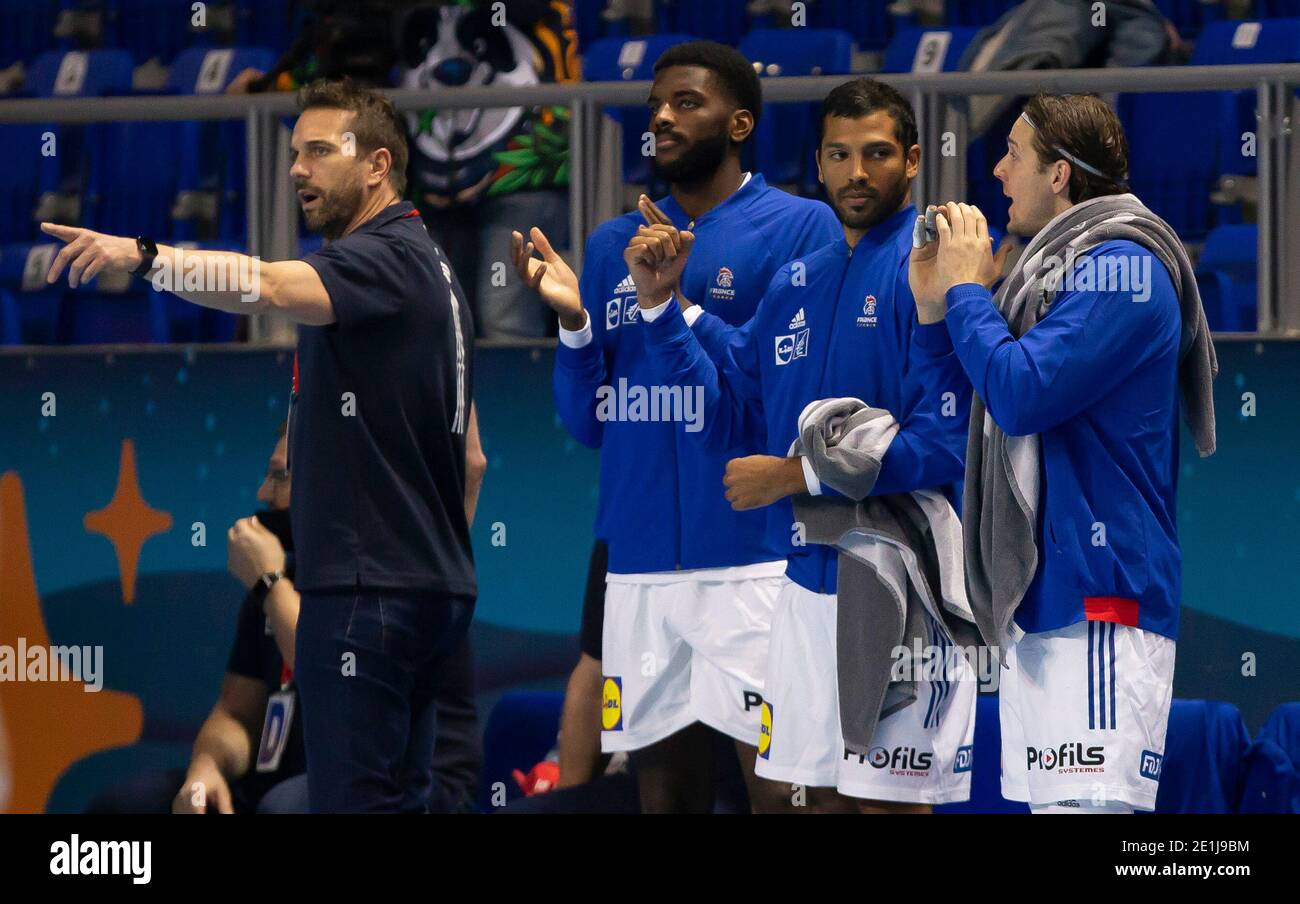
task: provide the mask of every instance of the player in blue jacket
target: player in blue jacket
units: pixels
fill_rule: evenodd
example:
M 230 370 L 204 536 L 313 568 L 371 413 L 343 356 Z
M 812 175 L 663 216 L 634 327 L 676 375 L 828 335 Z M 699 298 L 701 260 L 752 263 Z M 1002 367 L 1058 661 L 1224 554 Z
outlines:
M 1217 367 L 1187 258 L 1174 232 L 1127 191 L 1127 143 L 1117 115 L 1097 97 L 1040 95 L 1030 101 L 1010 132 L 1007 153 L 993 170 L 1010 199 L 1010 230 L 1033 238 L 995 299 L 976 277 L 989 263 L 987 224 L 977 208 L 955 203 L 941 206 L 936 240 L 913 254 L 911 281 L 922 323 L 946 323 L 958 357 L 988 415 L 976 405 L 968 467 L 964 522 L 971 603 L 986 641 L 1004 647 L 1000 700 L 1003 795 L 1030 803 L 1033 812 L 1128 812 L 1154 809 L 1171 700 L 1181 575 L 1175 513 L 1180 395 L 1201 454 L 1214 451 L 1213 404 L 1208 391 Z
M 782 569 L 782 552 L 765 537 L 763 512 L 734 512 L 724 497 L 722 479 L 727 459 L 763 448 L 763 425 L 754 410 L 747 412 L 730 448 L 705 455 L 691 437 L 702 425 L 699 393 L 659 385 L 647 359 L 635 284 L 622 255 L 645 218 L 634 212 L 602 224 L 588 238 L 580 283 L 539 230 L 515 237 L 515 267 L 559 315 L 560 339 L 553 376 L 558 415 L 577 440 L 602 451 L 596 535 L 608 541 L 609 559 L 602 652 L 604 678 L 602 750 L 633 750 L 643 808 L 648 812 L 708 810 L 712 800 L 712 727 L 737 740 L 755 801 L 774 792 L 752 782 L 770 621 Z M 838 231 L 829 207 L 768 187 L 760 174 L 741 171 L 740 148 L 750 138 L 761 111 L 761 86 L 749 62 L 735 50 L 709 41 L 671 47 L 657 62 L 649 104 L 655 171 L 670 183 L 671 193 L 653 208 L 694 237 L 695 253 L 673 279 L 686 295 L 731 325 L 748 322 L 763 286 L 784 263 L 828 242 Z
M 810 810 L 914 811 L 969 796 L 969 773 L 961 750 L 972 743 L 977 685 L 970 669 L 920 682 L 917 702 L 882 719 L 871 740 L 881 756 L 846 755 L 841 733 L 836 678 L 837 549 L 803 542 L 788 496 L 826 493 L 803 457 L 787 457 L 805 405 L 824 398 L 855 397 L 891 412 L 902 427 L 886 451 L 872 496 L 938 488 L 956 504 L 963 472 L 970 390 L 943 323 L 919 326 L 907 279 L 915 214 L 910 197 L 921 154 L 913 110 L 896 90 L 870 79 L 854 79 L 832 90 L 822 105 L 818 170 L 843 229 L 834 242 L 787 264 L 772 279 L 750 324 L 735 330 L 710 313 L 669 301 L 671 284 L 660 275 L 668 262 L 694 250 L 674 247 L 648 228 L 627 253 L 639 286 L 647 347 L 662 379 L 678 386 L 703 386 L 705 405 L 700 439 L 707 450 L 729 450 L 747 425 L 748 407 L 759 404 L 766 426 L 765 454 L 737 457 L 726 465 L 727 496 L 738 511 L 769 508 L 770 541 L 788 560 L 773 626 L 764 707 L 769 734 L 760 744 L 757 775 L 810 787 Z

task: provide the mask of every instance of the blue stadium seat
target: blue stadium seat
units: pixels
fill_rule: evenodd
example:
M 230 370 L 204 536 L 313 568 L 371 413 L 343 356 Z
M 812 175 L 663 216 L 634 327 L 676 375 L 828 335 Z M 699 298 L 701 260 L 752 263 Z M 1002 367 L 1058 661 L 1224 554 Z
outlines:
M 41 54 L 33 63 L 27 77 L 28 90 L 39 97 L 90 97 L 130 93 L 134 65 L 130 54 L 121 49 L 82 51 L 52 51 Z
M 235 39 L 238 44 L 263 46 L 273 48 L 278 55 L 286 50 L 300 31 L 302 24 L 301 5 L 291 0 L 242 0 L 235 4 Z
M 1234 813 L 1239 802 L 1244 757 L 1250 746 L 1250 737 L 1239 711 L 1233 704 L 1216 701 L 1173 699 L 1156 801 L 1155 813 Z
M 848 74 L 852 69 L 853 41 L 847 33 L 834 29 L 795 28 L 791 29 L 758 29 L 749 33 L 740 43 L 739 51 L 749 59 L 762 77 Z M 754 141 L 756 148 L 756 166 L 770 183 L 797 183 L 801 188 L 814 191 L 817 182 L 815 158 L 818 129 L 817 117 L 818 105 L 814 103 L 765 104 Z
M 1224 18 L 1225 12 L 1222 3 L 1208 3 L 1203 0 L 1155 0 L 1155 4 L 1163 15 L 1173 23 L 1183 37 L 1194 38 L 1208 25 Z
M 20 271 L 24 268 L 26 254 L 30 251 L 31 245 L 24 243 L 17 245 L 0 247 L 0 300 L 0 345 L 27 344 L 53 344 L 59 341 L 58 329 L 63 291 L 56 287 L 46 288 L 42 282 L 33 282 L 31 288 L 24 289 L 21 274 L 16 282 L 9 271 L 15 264 Z
M 40 97 L 56 98 L 91 97 L 130 93 L 133 67 L 130 55 L 122 50 L 94 50 L 44 53 L 36 60 L 28 77 L 28 91 Z M 81 199 L 81 223 L 86 226 L 89 199 L 87 195 L 87 174 L 103 151 L 105 134 L 117 135 L 125 128 L 119 124 L 114 132 L 102 124 L 78 125 L 52 124 L 41 128 L 53 135 L 58 154 L 42 165 L 40 191 L 55 191 L 78 195 Z M 154 178 L 153 171 L 137 172 L 137 179 Z
M 1300 814 L 1300 735 L 1300 703 L 1287 703 L 1279 706 L 1270 714 L 1248 753 L 1241 801 L 1237 812 L 1250 813 L 1279 813 Z
M 46 127 L 36 124 L 7 124 L 0 127 L 0 142 L 6 149 L 5 165 L 0 167 L 0 242 L 31 241 L 37 239 L 37 224 L 33 216 L 42 190 L 55 190 L 59 181 L 60 161 L 58 155 L 46 156 L 44 149 L 57 150 L 57 145 L 50 147 L 45 136 L 55 134 Z
M 910 16 L 906 18 L 895 17 L 888 11 L 892 0 L 820 0 L 814 4 L 808 4 L 809 26 L 820 28 L 831 28 L 846 31 L 861 49 L 868 50 L 883 50 L 889 43 L 897 26 L 910 23 Z
M 181 94 L 221 94 L 239 72 L 247 68 L 255 68 L 265 72 L 273 66 L 277 58 L 276 51 L 263 47 L 240 47 L 210 48 L 194 47 L 182 51 L 171 64 L 168 79 L 169 89 Z
M 1300 0 L 1256 0 L 1255 14 L 1261 17 L 1270 18 L 1300 17 Z
M 150 343 L 167 341 L 167 334 L 161 331 L 148 296 L 149 289 L 140 289 L 133 286 L 131 291 L 119 294 L 98 292 L 92 289 L 65 290 L 62 304 L 59 331 L 59 342 L 66 344 Z
M 609 0 L 572 0 L 572 11 L 574 27 L 577 33 L 579 50 L 583 51 L 602 38 L 615 37 L 626 37 L 628 33 L 628 23 L 626 19 L 607 20 L 603 15 L 608 5 Z
M 972 763 L 971 797 L 967 802 L 939 805 L 934 808 L 935 813 L 949 814 L 1028 813 L 1029 809 L 1026 803 L 1006 800 L 1001 793 L 1001 740 L 998 697 L 993 694 L 979 694 L 977 704 Z
M 503 695 L 493 708 L 484 730 L 484 756 L 479 806 L 482 811 L 489 812 L 494 809 L 492 802 L 493 788 L 498 782 L 505 786 L 508 801 L 523 796 L 511 775 L 514 768 L 527 772 L 555 746 L 563 703 L 563 694 L 551 692 L 510 692 Z
M 0 289 L 8 295 L 3 326 L 6 342 L 79 344 L 84 343 L 131 343 L 168 341 L 166 323 L 155 318 L 149 296 L 152 290 L 142 282 L 133 281 L 125 293 L 101 292 L 96 280 L 72 290 L 66 286 L 66 270 L 57 285 L 46 285 L 45 276 L 62 243 L 45 241 L 37 243 L 17 243 L 0 246 Z
M 29 61 L 44 52 L 55 50 L 59 44 L 54 32 L 60 10 L 58 4 L 47 0 L 0 0 L 0 22 L 4 23 L 0 31 L 0 68 L 6 68 L 18 61 Z
M 0 345 L 56 344 L 59 340 L 58 328 L 63 294 L 56 290 L 32 293 L 14 293 L 0 288 Z
M 945 21 L 948 26 L 973 26 L 978 28 L 992 25 L 1003 15 L 1021 2 L 1021 0 L 948 0 L 945 4 Z
M 102 0 L 106 15 L 105 30 L 105 43 L 127 51 L 139 64 L 156 57 L 165 66 L 185 48 L 213 43 L 213 32 L 207 27 L 200 28 L 195 24 L 192 0 Z M 217 6 L 216 2 L 206 6 Z
M 1218 226 L 1209 235 L 1196 266 L 1196 276 L 1210 329 L 1218 331 L 1254 331 L 1257 327 L 1257 272 L 1258 226 L 1251 224 Z
M 947 72 L 956 71 L 961 57 L 979 29 L 971 27 L 929 28 L 909 27 L 898 30 L 886 50 L 882 71 L 886 73 L 931 72 Z
M 241 316 L 189 303 L 168 292 L 157 291 L 140 283 L 147 295 L 150 307 L 152 331 L 159 341 L 175 343 L 206 342 L 230 342 L 236 337 Z M 185 248 L 244 252 L 245 248 L 229 242 L 201 243 L 180 241 L 173 244 Z
M 655 4 L 657 31 L 684 33 L 734 46 L 748 29 L 747 0 L 710 0 L 704 3 L 697 0 L 658 0 Z
M 86 145 L 89 149 L 81 222 L 85 227 L 112 234 L 169 236 L 171 232 L 171 209 L 177 193 L 179 173 L 179 153 L 175 124 L 163 122 L 114 122 L 94 124 L 88 128 Z
M 246 125 L 240 120 L 214 120 L 170 124 L 174 137 L 170 140 L 177 149 L 177 191 L 211 194 L 217 201 L 216 219 L 212 233 L 202 231 L 193 215 L 178 213 L 171 233 L 174 238 L 188 240 L 217 238 L 222 240 L 243 241 L 246 234 L 246 213 L 244 206 L 246 171 Z M 272 49 L 256 47 L 190 48 L 181 52 L 170 68 L 168 90 L 182 94 L 217 94 L 223 92 L 238 73 L 249 67 L 265 71 L 275 64 L 276 54 Z
M 13 243 L 0 246 L 0 290 L 6 294 L 3 329 L 5 344 L 49 344 L 61 341 L 59 328 L 64 287 L 46 285 L 45 275 L 60 245 L 52 241 Z
M 1239 221 L 1240 215 L 1235 206 L 1213 205 L 1210 198 L 1222 174 L 1252 176 L 1256 170 L 1256 158 L 1243 152 L 1247 147 L 1242 134 L 1255 129 L 1253 92 L 1194 92 L 1171 94 L 1134 94 L 1121 96 L 1118 109 L 1130 142 L 1130 182 L 1135 192 L 1188 240 L 1202 239 L 1213 226 Z M 1300 62 L 1300 19 L 1267 19 L 1246 22 L 1224 21 L 1211 23 L 1202 31 L 1191 60 L 1194 65 L 1257 64 Z M 1170 136 L 1195 132 L 1207 139 L 1179 143 L 1175 151 L 1170 144 Z
M 583 74 L 586 81 L 649 80 L 653 78 L 653 66 L 658 57 L 671 46 L 693 40 L 692 36 L 681 34 L 660 34 L 633 39 L 607 38 L 596 41 L 585 52 L 583 58 Z M 623 126 L 623 176 L 625 183 L 646 184 L 651 176 L 648 159 L 642 154 L 642 136 L 647 127 L 647 113 L 645 104 L 617 108 L 607 107 L 604 111 Z

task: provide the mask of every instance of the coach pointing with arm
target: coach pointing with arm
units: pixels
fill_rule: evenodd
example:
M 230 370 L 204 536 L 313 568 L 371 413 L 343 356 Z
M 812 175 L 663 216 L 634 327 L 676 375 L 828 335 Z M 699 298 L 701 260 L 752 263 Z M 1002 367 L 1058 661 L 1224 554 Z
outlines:
M 471 426 L 472 326 L 462 291 L 447 261 L 411 205 L 401 201 L 408 155 L 404 127 L 389 100 L 345 82 L 316 82 L 304 88 L 291 144 L 294 182 L 306 224 L 327 238 L 325 247 L 301 260 L 266 263 L 233 253 L 192 251 L 47 224 L 42 229 L 68 242 L 51 267 L 51 283 L 67 268 L 71 286 L 109 269 L 153 276 L 156 284 L 194 303 L 237 313 L 276 311 L 300 324 L 288 442 L 296 497 L 291 516 L 297 551 L 296 585 L 301 595 L 293 676 L 301 696 L 312 811 L 424 812 L 430 792 L 436 674 L 467 629 L 477 595 L 466 506 L 466 438 Z

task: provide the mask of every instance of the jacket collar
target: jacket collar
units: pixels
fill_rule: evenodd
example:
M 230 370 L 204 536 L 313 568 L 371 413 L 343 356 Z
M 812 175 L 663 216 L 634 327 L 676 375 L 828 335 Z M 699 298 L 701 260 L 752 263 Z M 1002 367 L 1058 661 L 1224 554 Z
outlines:
M 734 192 L 720 203 L 693 221 L 696 227 L 727 210 L 736 207 L 742 207 L 766 190 L 767 185 L 761 173 L 750 172 L 746 181 Z M 670 194 L 656 203 L 678 228 L 684 228 L 692 222 L 690 218 Z

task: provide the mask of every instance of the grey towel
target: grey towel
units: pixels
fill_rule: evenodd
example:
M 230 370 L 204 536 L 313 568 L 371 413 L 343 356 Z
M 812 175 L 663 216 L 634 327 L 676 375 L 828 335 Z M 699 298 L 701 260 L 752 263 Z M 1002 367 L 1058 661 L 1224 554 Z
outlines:
M 796 519 L 803 524 L 807 541 L 835 546 L 839 550 L 837 594 L 837 681 L 842 737 L 847 750 L 866 755 L 878 721 L 916 701 L 916 680 L 891 681 L 895 648 L 933 645 L 937 633 L 946 641 L 967 649 L 977 644 L 978 637 L 966 599 L 961 556 L 961 524 L 946 498 L 930 490 L 870 497 L 884 454 L 900 428 L 891 414 L 854 399 L 832 399 L 811 403 L 800 416 L 800 434 L 789 454 L 806 455 L 820 481 L 852 498 L 800 495 L 793 499 Z
M 1059 262 L 1111 240 L 1130 240 L 1150 250 L 1169 271 L 1180 300 L 1182 327 L 1178 381 L 1185 415 L 1200 455 L 1209 456 L 1215 449 L 1215 420 L 1211 385 L 1219 369 L 1190 261 L 1175 231 L 1131 194 L 1098 197 L 1078 204 L 1056 216 L 1026 247 L 1015 270 L 1003 283 L 993 301 L 1018 340 L 1046 314 L 1058 288 L 1047 281 L 1064 277 Z M 1009 437 L 996 425 L 978 394 L 972 399 L 962 516 L 968 593 L 975 619 L 985 643 L 1001 647 L 1013 640 L 1012 619 L 1036 572 L 1039 558 L 1035 532 L 1038 521 L 1040 444 L 1037 435 Z

